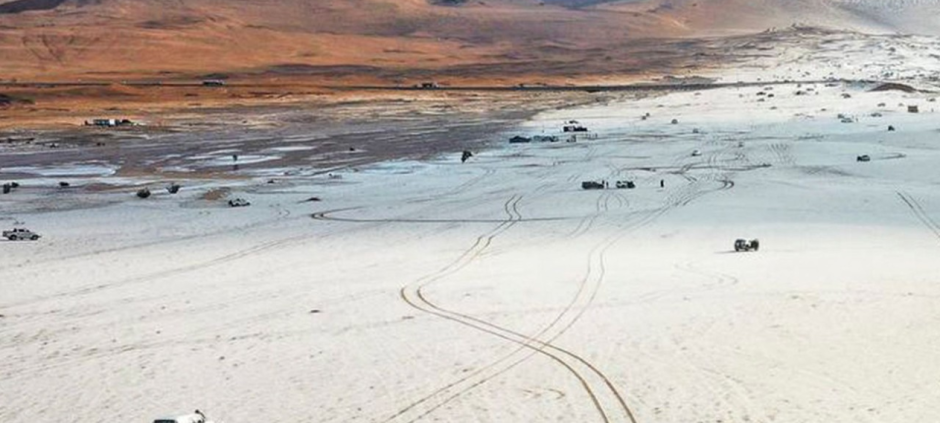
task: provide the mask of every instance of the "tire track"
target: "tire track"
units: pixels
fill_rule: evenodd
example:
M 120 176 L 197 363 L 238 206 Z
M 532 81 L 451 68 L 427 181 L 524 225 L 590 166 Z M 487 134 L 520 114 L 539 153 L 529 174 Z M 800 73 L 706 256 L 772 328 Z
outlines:
M 507 372 L 536 354 L 540 354 L 563 366 L 570 373 L 577 378 L 604 422 L 619 421 L 636 422 L 634 414 L 612 381 L 595 366 L 571 351 L 551 344 L 569 330 L 581 317 L 593 302 L 606 275 L 605 254 L 614 244 L 628 234 L 650 223 L 674 206 L 670 205 L 648 213 L 595 246 L 589 254 L 587 270 L 579 285 L 578 293 L 555 318 L 535 334 L 530 336 L 469 315 L 446 309 L 428 299 L 422 289 L 447 275 L 434 276 L 414 286 L 403 287 L 400 293 L 403 300 L 416 309 L 450 320 L 519 345 L 516 349 L 492 363 L 437 390 L 404 408 L 384 422 L 419 414 L 406 421 L 411 422 L 419 420 L 473 389 Z M 448 396 L 423 412 L 416 408 L 442 394 Z M 525 350 L 531 350 L 520 358 L 514 358 Z M 471 380 L 481 375 L 483 379 Z M 460 384 L 469 385 L 460 389 Z
M 476 387 L 507 372 L 537 354 L 543 355 L 562 366 L 576 378 L 587 394 L 603 422 L 636 422 L 633 412 L 613 382 L 593 364 L 570 350 L 554 345 L 555 341 L 567 332 L 586 312 L 593 302 L 606 275 L 605 256 L 607 250 L 619 240 L 622 236 L 611 236 L 592 250 L 588 260 L 588 270 L 581 282 L 576 295 L 553 320 L 535 334 L 530 336 L 469 315 L 444 308 L 429 300 L 423 291 L 424 286 L 417 288 L 417 299 L 406 299 L 413 307 L 509 341 L 518 344 L 518 348 L 494 364 L 500 364 L 528 349 L 522 356 L 460 391 L 454 393 L 419 417 L 423 417 Z
M 105 290 L 167 278 L 231 262 L 239 259 L 283 246 L 287 244 L 309 238 L 312 235 L 299 235 L 257 245 L 207 261 L 193 264 L 169 270 L 162 271 L 110 283 L 97 285 L 66 292 L 61 292 L 20 302 L 0 305 L 7 308 L 29 305 L 60 298 L 85 295 Z
M 592 249 L 588 259 L 588 268 L 575 296 L 563 311 L 552 321 L 533 335 L 526 335 L 462 313 L 447 309 L 431 301 L 423 291 L 426 286 L 455 273 L 468 265 L 486 249 L 494 237 L 503 231 L 503 224 L 483 235 L 460 257 L 440 271 L 413 284 L 401 288 L 400 297 L 414 308 L 517 344 L 518 348 L 487 365 L 438 389 L 403 408 L 383 422 L 401 420 L 412 422 L 419 420 L 477 387 L 503 374 L 538 353 L 561 365 L 577 378 L 603 421 L 636 421 L 632 411 L 615 386 L 598 368 L 572 352 L 552 344 L 578 321 L 594 300 L 606 272 L 604 256 L 609 248 L 628 234 L 649 224 L 672 209 L 682 206 L 703 195 L 733 187 L 734 182 L 721 178 L 722 185 L 717 189 L 704 191 L 696 190 L 700 183 L 694 183 L 670 195 L 662 207 L 643 213 L 639 219 L 620 227 L 619 231 Z M 595 202 L 598 215 L 605 206 L 609 208 L 609 196 L 602 196 Z M 563 322 L 575 308 L 576 313 Z M 585 218 L 582 225 L 590 219 L 592 225 L 594 218 Z M 447 395 L 443 399 L 433 402 L 437 398 Z M 583 234 L 587 229 L 576 230 Z
M 505 223 L 506 219 L 409 219 L 405 218 L 395 219 L 377 219 L 337 217 L 330 215 L 337 212 L 350 210 L 352 209 L 340 209 L 314 213 L 309 216 L 315 220 L 355 223 L 413 223 L 418 224 L 425 223 L 430 224 L 453 223 Z M 543 217 L 539 218 L 512 219 L 514 225 L 519 223 L 532 222 L 546 222 L 582 219 L 582 217 Z M 516 210 L 512 213 L 518 213 Z
M 940 226 L 929 216 L 920 203 L 909 194 L 909 193 L 898 191 L 896 193 L 899 197 L 911 211 L 915 216 L 919 220 L 925 225 L 936 238 L 940 239 Z
M 484 168 L 484 173 L 469 180 L 457 186 L 452 189 L 441 194 L 443 196 L 451 196 L 462 192 L 467 189 L 476 185 L 497 172 L 494 169 L 486 167 L 488 168 Z
M 243 225 L 221 229 L 214 231 L 151 241 L 141 243 L 67 255 L 40 260 L 21 263 L 3 267 L 0 267 L 0 272 L 10 269 L 18 269 L 36 266 L 52 262 L 60 262 L 66 260 L 77 259 L 113 253 L 183 242 L 201 238 L 229 234 L 235 231 L 241 232 L 265 227 L 292 220 L 298 220 L 302 218 L 301 216 L 293 217 L 289 217 L 289 210 L 286 216 L 282 213 L 278 212 L 279 218 L 271 220 L 264 220 Z

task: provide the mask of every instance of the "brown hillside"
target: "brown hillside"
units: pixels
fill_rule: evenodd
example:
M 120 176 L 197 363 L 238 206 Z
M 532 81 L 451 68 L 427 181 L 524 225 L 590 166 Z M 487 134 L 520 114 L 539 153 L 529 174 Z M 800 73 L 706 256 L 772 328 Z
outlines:
M 657 66 L 658 58 L 635 57 L 638 45 L 653 39 L 742 34 L 796 23 L 876 31 L 898 30 L 883 19 L 874 19 L 856 4 L 845 6 L 842 0 L 646 0 L 639 1 L 581 0 L 489 0 L 485 1 L 375 0 L 17 0 L 0 2 L 0 78 L 26 80 L 97 80 L 194 78 L 207 74 L 241 74 L 277 77 L 308 75 L 339 78 L 351 73 L 362 79 L 375 74 L 386 80 L 402 79 L 404 75 L 469 75 L 483 73 L 499 75 L 577 75 L 640 70 L 646 65 Z

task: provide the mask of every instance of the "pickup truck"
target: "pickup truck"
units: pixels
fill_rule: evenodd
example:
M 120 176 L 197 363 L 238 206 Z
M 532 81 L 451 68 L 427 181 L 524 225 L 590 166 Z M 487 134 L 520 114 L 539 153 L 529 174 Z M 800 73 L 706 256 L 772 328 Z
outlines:
M 11 241 L 24 240 L 29 240 L 34 241 L 39 239 L 41 236 L 27 229 L 19 228 L 14 229 L 5 231 L 2 232 L 2 236 L 7 239 Z

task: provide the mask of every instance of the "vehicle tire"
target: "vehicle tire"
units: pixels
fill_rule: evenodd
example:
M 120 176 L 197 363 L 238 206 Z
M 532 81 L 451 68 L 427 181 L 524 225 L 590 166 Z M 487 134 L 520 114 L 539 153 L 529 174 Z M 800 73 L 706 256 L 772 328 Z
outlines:
M 16 235 L 12 235 L 7 238 L 11 241 L 15 241 L 17 240 L 17 236 Z
M 33 241 L 35 241 L 39 239 L 39 236 L 37 235 L 33 235 L 30 239 Z

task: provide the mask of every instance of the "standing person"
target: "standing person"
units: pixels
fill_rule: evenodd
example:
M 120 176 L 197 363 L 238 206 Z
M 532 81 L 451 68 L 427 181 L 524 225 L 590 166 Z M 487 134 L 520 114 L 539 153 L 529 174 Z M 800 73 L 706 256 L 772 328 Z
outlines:
M 664 179 L 661 179 L 660 183 L 660 187 L 663 188 L 664 188 Z

